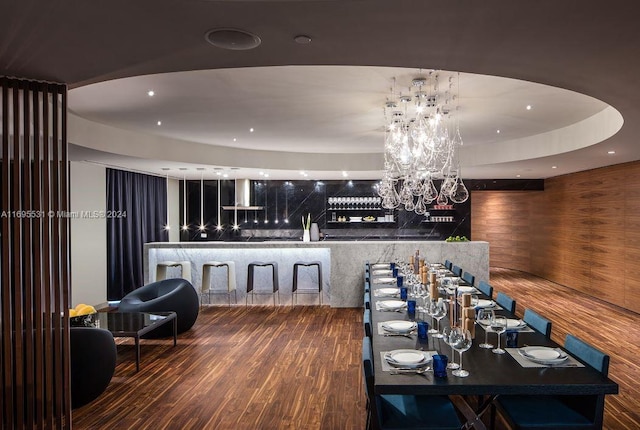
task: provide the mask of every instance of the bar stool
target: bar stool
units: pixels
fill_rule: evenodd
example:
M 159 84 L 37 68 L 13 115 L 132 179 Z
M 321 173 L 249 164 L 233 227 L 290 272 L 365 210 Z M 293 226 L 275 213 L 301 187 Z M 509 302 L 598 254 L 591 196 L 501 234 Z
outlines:
M 191 265 L 190 261 L 163 261 L 157 263 L 156 268 L 156 281 L 163 280 L 167 278 L 167 269 L 170 267 L 181 267 L 181 278 L 185 279 L 191 283 Z
M 236 276 L 235 273 L 235 263 L 232 261 L 211 261 L 203 263 L 201 295 L 202 297 L 206 292 L 209 297 L 209 305 L 210 303 L 210 294 L 228 294 L 229 307 L 231 305 L 230 296 L 232 291 L 234 294 L 234 299 L 237 304 Z M 226 268 L 227 284 L 227 291 L 214 291 L 211 287 L 212 274 L 214 268 Z
M 322 305 L 323 301 L 322 294 L 322 266 L 320 261 L 313 261 L 309 262 L 303 261 L 297 261 L 293 267 L 293 275 L 292 298 L 292 303 L 297 305 L 297 294 L 318 294 L 319 298 L 319 305 Z M 307 289 L 302 289 L 298 290 L 298 272 L 300 266 L 307 267 L 317 267 L 318 277 L 318 291 Z
M 271 267 L 272 273 L 272 291 L 274 303 L 274 307 L 276 305 L 275 298 L 276 292 L 278 296 L 278 304 L 280 301 L 279 292 L 278 269 L 278 265 L 276 261 L 269 262 L 264 262 L 256 261 L 249 263 L 248 267 L 247 286 L 247 295 L 245 299 L 245 304 L 248 305 L 248 296 L 251 292 L 252 301 L 252 305 L 254 301 L 254 294 L 268 294 L 266 293 L 254 292 L 254 273 L 256 267 Z

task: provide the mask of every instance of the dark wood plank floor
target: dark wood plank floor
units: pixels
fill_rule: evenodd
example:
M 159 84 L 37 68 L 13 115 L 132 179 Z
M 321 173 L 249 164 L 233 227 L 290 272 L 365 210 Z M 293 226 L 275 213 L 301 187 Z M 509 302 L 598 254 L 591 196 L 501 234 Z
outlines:
M 92 403 L 73 412 L 73 429 L 80 429 L 363 429 L 365 422 L 361 367 L 362 309 L 331 309 L 327 307 L 254 307 L 209 307 L 204 309 L 193 329 L 179 336 L 178 346 L 173 349 L 171 340 L 143 340 L 141 371 L 136 373 L 132 340 L 118 340 L 118 363 L 115 376 L 104 394 Z M 635 382 L 640 380 L 640 316 L 530 275 L 506 269 L 492 269 L 491 282 L 497 290 L 511 294 L 518 302 L 518 312 L 521 316 L 526 305 L 553 320 L 553 339 L 561 343 L 568 331 L 612 354 L 610 376 L 620 384 L 621 395 L 608 397 L 605 413 L 605 428 L 613 430 L 640 428 L 640 390 Z M 555 295 L 553 302 L 548 301 L 549 294 Z
M 361 378 L 362 309 L 336 309 L 298 306 L 294 307 L 205 307 L 193 329 L 179 336 L 178 346 L 173 349 L 171 340 L 142 340 L 142 359 L 140 373 L 135 373 L 135 357 L 131 340 L 119 341 L 116 374 L 106 392 L 92 403 L 73 412 L 74 429 L 280 429 L 363 429 L 365 422 L 365 400 Z

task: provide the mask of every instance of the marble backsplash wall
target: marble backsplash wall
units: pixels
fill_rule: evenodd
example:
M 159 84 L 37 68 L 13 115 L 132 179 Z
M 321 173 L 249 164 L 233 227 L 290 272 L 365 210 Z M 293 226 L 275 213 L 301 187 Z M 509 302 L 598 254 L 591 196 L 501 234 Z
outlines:
M 230 180 L 203 181 L 205 192 L 201 195 L 201 181 L 187 181 L 187 203 L 186 220 L 191 229 L 181 232 L 181 241 L 205 241 L 218 240 L 229 241 L 274 240 L 298 240 L 302 235 L 302 218 L 310 214 L 312 222 L 317 223 L 325 238 L 337 240 L 393 240 L 397 239 L 442 240 L 452 235 L 471 237 L 470 224 L 470 200 L 447 211 L 431 210 L 429 216 L 422 216 L 401 209 L 385 210 L 373 204 L 362 206 L 358 209 L 332 206 L 328 202 L 328 197 L 377 197 L 376 181 L 251 181 L 251 204 L 263 209 L 251 210 L 218 210 L 217 204 L 219 187 L 221 206 L 232 206 L 234 202 L 234 183 Z M 349 216 L 374 217 L 374 222 L 349 222 Z M 450 216 L 453 221 L 441 222 L 432 222 L 433 216 Z M 386 215 L 393 216 L 393 222 L 377 222 Z M 206 225 L 204 233 L 196 228 L 202 223 Z M 230 228 L 237 222 L 239 230 Z M 222 226 L 221 230 L 215 229 L 218 224 Z M 181 203 L 184 198 L 181 187 Z M 203 207 L 201 220 L 201 202 Z

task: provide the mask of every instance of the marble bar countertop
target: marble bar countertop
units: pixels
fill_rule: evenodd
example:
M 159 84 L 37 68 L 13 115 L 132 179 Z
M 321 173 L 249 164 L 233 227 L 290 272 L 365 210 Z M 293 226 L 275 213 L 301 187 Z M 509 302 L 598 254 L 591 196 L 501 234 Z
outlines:
M 245 302 L 246 293 L 247 265 L 253 261 L 278 261 L 281 305 L 292 303 L 291 293 L 293 265 L 296 261 L 320 261 L 322 265 L 324 304 L 330 303 L 332 307 L 360 307 L 363 303 L 363 272 L 365 262 L 389 262 L 401 258 L 407 260 L 418 248 L 421 256 L 429 262 L 443 262 L 446 258 L 474 275 L 477 281 L 489 281 L 489 243 L 482 241 L 458 242 L 432 241 L 382 241 L 341 241 L 333 240 L 315 242 L 277 241 L 255 242 L 161 242 L 144 244 L 145 282 L 155 281 L 155 266 L 158 261 L 190 261 L 192 284 L 200 292 L 202 275 L 202 263 L 213 260 L 230 260 L 235 262 L 239 304 Z M 299 288 L 317 288 L 317 271 L 306 269 L 299 272 Z M 261 269 L 256 275 L 256 289 L 270 290 L 270 274 Z M 260 297 L 264 303 L 268 303 L 271 297 Z

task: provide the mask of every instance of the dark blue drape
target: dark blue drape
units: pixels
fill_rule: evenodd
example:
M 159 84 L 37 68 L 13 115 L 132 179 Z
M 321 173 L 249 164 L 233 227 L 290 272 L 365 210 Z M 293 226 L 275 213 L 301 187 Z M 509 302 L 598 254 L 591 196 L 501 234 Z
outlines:
M 166 188 L 167 184 L 166 179 L 158 177 L 107 168 L 107 211 L 112 214 L 122 213 L 122 216 L 112 216 L 107 219 L 107 255 L 108 273 L 107 294 L 108 300 L 120 300 L 123 296 L 144 284 L 143 245 L 148 242 L 168 241 L 168 233 L 165 229 L 167 208 Z

